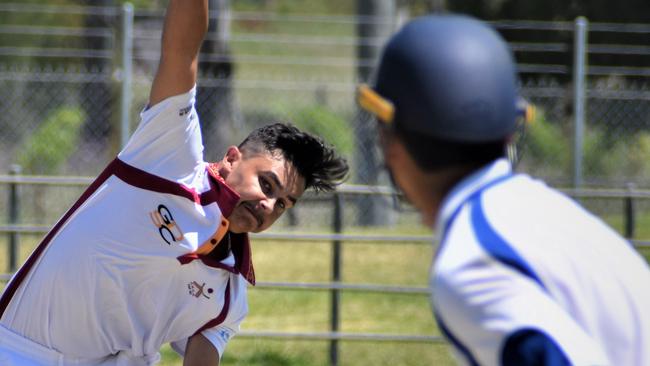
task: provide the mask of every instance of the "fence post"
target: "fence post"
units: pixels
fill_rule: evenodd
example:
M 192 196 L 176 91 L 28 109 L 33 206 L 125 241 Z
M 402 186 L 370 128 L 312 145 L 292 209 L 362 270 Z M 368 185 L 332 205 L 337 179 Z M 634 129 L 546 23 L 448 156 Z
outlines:
M 633 195 L 635 187 L 634 183 L 627 183 L 627 195 L 624 202 L 625 233 L 625 237 L 631 240 L 634 238 L 635 230 L 635 208 Z
M 128 140 L 130 133 L 130 117 L 131 101 L 132 97 L 131 93 L 132 81 L 133 25 L 134 17 L 132 4 L 127 2 L 123 4 L 122 9 L 122 67 L 120 115 L 120 145 L 122 149 L 125 146 Z
M 574 66 L 573 73 L 574 95 L 573 111 L 574 117 L 574 187 L 577 188 L 581 187 L 583 182 L 582 171 L 584 129 L 585 119 L 585 85 L 587 62 L 587 40 L 588 20 L 584 17 L 579 17 L 575 19 L 574 28 Z
M 387 21 L 395 20 L 395 8 L 397 1 L 373 0 L 356 0 L 356 6 L 357 18 L 356 35 L 359 42 L 356 49 L 357 75 L 359 82 L 370 82 L 373 76 L 373 72 L 381 54 L 382 49 L 375 41 L 385 41 L 394 30 L 392 24 L 386 24 Z M 375 124 L 368 113 L 357 113 L 357 125 L 354 129 L 355 143 L 355 153 L 357 184 L 377 185 L 381 183 L 380 170 L 376 169 L 381 158 L 377 157 Z M 376 226 L 388 224 L 392 219 L 390 211 L 386 209 L 385 197 L 378 195 L 362 195 L 357 198 L 358 211 L 362 213 L 357 218 L 359 226 Z M 371 39 L 373 42 L 366 42 Z
M 334 240 L 332 243 L 332 279 L 334 284 L 338 284 L 341 279 L 341 240 Z M 336 192 L 333 197 L 334 208 L 333 213 L 333 229 L 334 233 L 339 234 L 342 232 L 343 220 L 343 202 L 341 193 Z M 339 318 L 340 294 L 338 289 L 331 289 L 331 332 L 338 332 L 339 328 Z M 332 339 L 330 343 L 330 366 L 338 366 L 338 339 Z
M 12 181 L 9 186 L 9 225 L 18 225 L 20 213 L 19 209 L 20 205 L 19 199 L 18 184 Z M 17 270 L 19 259 L 19 239 L 17 231 L 9 233 L 8 262 L 8 269 L 11 274 Z M 20 165 L 15 164 L 10 166 L 10 175 L 15 176 L 19 175 L 21 173 L 22 169 Z

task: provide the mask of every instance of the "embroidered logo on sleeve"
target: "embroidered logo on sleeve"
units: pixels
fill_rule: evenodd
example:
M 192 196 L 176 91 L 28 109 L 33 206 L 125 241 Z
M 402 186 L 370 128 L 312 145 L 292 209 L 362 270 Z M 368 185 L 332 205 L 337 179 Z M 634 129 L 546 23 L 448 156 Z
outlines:
M 184 237 L 181 229 L 174 220 L 170 210 L 162 204 L 158 206 L 156 211 L 150 212 L 150 216 L 153 223 L 158 229 L 160 235 L 167 244 L 171 245 L 171 242 L 176 242 L 182 240 Z
M 205 298 L 210 299 L 210 298 L 206 293 L 207 291 L 207 294 L 212 294 L 214 289 L 210 288 L 208 288 L 204 293 L 204 289 L 206 284 L 202 283 L 200 286 L 198 282 L 194 281 L 190 282 L 187 286 L 189 290 L 189 294 L 197 298 L 201 296 Z

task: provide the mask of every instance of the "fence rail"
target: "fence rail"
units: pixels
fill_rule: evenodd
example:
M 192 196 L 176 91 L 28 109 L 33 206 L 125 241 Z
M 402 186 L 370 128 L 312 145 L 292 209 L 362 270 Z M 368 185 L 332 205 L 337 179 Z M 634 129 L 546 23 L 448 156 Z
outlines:
M 108 100 L 120 104 L 120 116 L 106 117 L 97 126 L 113 125 L 123 143 L 136 113 L 129 103 L 138 97 L 139 86 L 150 82 L 144 75 L 157 60 L 162 10 L 129 10 L 125 8 L 22 4 L 17 2 L 0 4 L 0 13 L 31 14 L 36 18 L 73 14 L 95 20 L 93 25 L 78 22 L 78 27 L 55 25 L 43 26 L 36 22 L 0 25 L 0 36 L 13 41 L 0 47 L 0 79 L 8 92 L 2 97 L 6 126 L 19 128 L 6 130 L 0 141 L 12 149 L 50 115 L 52 107 L 71 102 L 93 116 L 108 116 Z M 203 55 L 206 61 L 233 63 L 244 70 L 231 80 L 219 77 L 201 77 L 198 88 L 237 89 L 253 119 L 257 118 L 251 105 L 259 106 L 253 91 L 287 93 L 291 106 L 311 103 L 312 95 L 319 105 L 347 113 L 354 110 L 351 95 L 359 77 L 356 70 L 375 66 L 374 58 L 359 56 L 359 47 L 380 48 L 385 37 L 361 36 L 354 31 L 358 24 L 375 25 L 388 29 L 397 25 L 397 17 L 232 11 L 227 13 L 211 12 L 211 17 L 233 25 L 227 34 L 232 54 L 214 51 Z M 571 123 L 572 117 L 563 105 L 564 101 L 589 99 L 587 120 L 607 116 L 609 125 L 644 130 L 650 123 L 646 116 L 650 97 L 646 84 L 650 71 L 644 64 L 610 66 L 609 61 L 587 66 L 582 72 L 584 77 L 616 76 L 620 79 L 641 80 L 640 86 L 631 82 L 620 87 L 601 87 L 596 83 L 585 83 L 583 99 L 564 81 L 550 83 L 546 80 L 565 80 L 575 72 L 569 59 L 575 47 L 570 42 L 576 35 L 576 21 L 511 21 L 490 22 L 498 31 L 549 32 L 545 42 L 530 42 L 522 38 L 509 44 L 517 55 L 533 55 L 518 64 L 521 74 L 541 74 L 538 80 L 523 80 L 522 94 L 547 112 L 548 120 L 558 124 Z M 442 342 L 440 337 L 424 335 L 353 334 L 338 331 L 339 291 L 389 293 L 419 296 L 427 294 L 427 288 L 376 284 L 343 283 L 340 279 L 340 259 L 342 246 L 363 243 L 392 244 L 413 243 L 427 245 L 433 239 L 428 235 L 359 235 L 342 233 L 342 196 L 394 195 L 390 188 L 370 185 L 340 187 L 332 196 L 304 198 L 332 202 L 333 226 L 328 234 L 280 232 L 251 235 L 256 241 L 331 242 L 333 279 L 328 283 L 259 283 L 257 288 L 332 292 L 331 332 L 307 333 L 244 331 L 241 336 L 327 340 L 335 347 L 338 340 Z M 22 185 L 70 187 L 86 187 L 94 179 L 86 177 L 29 176 L 0 174 L 0 184 L 9 185 L 8 224 L 0 226 L 0 234 L 9 237 L 9 267 L 15 270 L 20 235 L 42 235 L 50 229 L 50 225 L 21 225 L 17 219 L 16 189 Z M 637 202 L 650 199 L 650 190 L 624 189 L 562 189 L 566 194 L 579 199 L 619 200 L 623 202 L 624 234 L 637 248 L 650 247 L 650 240 L 633 240 L 637 222 Z M 650 56 L 650 48 L 644 43 L 631 44 L 589 43 L 583 39 L 581 52 L 589 60 L 609 55 L 625 58 Z M 586 31 L 597 36 L 603 33 L 638 35 L 650 35 L 650 24 L 589 23 Z M 106 150 L 99 139 L 96 145 L 83 146 L 90 162 L 101 161 L 95 152 Z M 335 26 L 337 32 L 300 32 L 312 23 L 319 27 Z M 612 186 L 612 176 L 628 181 L 644 176 L 635 169 L 635 174 L 605 176 L 610 180 L 602 186 Z M 346 117 L 355 129 L 362 130 L 358 117 Z M 0 158 L 0 164 L 12 164 L 11 152 Z M 360 168 L 360 177 L 376 168 L 370 164 Z M 256 27 L 268 23 L 283 25 L 275 30 Z M 206 36 L 206 43 L 220 40 L 221 33 Z M 581 164 L 574 171 L 575 177 L 582 178 Z M 293 96 L 297 90 L 302 95 L 296 104 Z M 21 107 L 20 100 L 30 100 L 30 105 Z M 606 110 L 588 110 L 602 104 Z M 9 280 L 9 274 L 0 274 L 0 280 Z M 600 177 L 592 172 L 590 183 Z M 33 101 L 39 97 L 46 108 Z M 49 42 L 33 42 L 38 37 Z M 44 91 L 32 92 L 36 85 Z
M 278 282 L 257 282 L 255 290 L 269 290 L 326 291 L 331 293 L 330 316 L 330 332 L 283 332 L 250 330 L 241 332 L 238 336 L 252 338 L 274 338 L 330 341 L 331 359 L 337 359 L 339 341 L 440 343 L 445 341 L 442 337 L 429 335 L 362 333 L 339 332 L 340 292 L 395 294 L 410 296 L 428 296 L 428 289 L 424 287 L 353 283 L 342 283 L 340 274 L 341 242 L 358 243 L 411 243 L 426 244 L 431 242 L 431 237 L 427 235 L 358 235 L 341 233 L 343 211 L 341 201 L 342 195 L 393 195 L 394 191 L 388 187 L 378 187 L 359 185 L 343 185 L 330 197 L 319 197 L 307 195 L 306 199 L 321 200 L 333 200 L 335 214 L 333 232 L 329 234 L 297 233 L 263 233 L 250 235 L 254 240 L 261 240 L 303 242 L 317 242 L 332 241 L 332 267 L 333 273 L 332 282 L 322 283 Z M 50 225 L 21 225 L 17 224 L 18 187 L 24 185 L 70 187 L 84 188 L 92 182 L 94 178 L 69 176 L 63 177 L 20 175 L 20 167 L 13 166 L 12 175 L 0 175 L 0 184 L 8 185 L 10 190 L 9 207 L 14 213 L 9 215 L 13 222 L 7 225 L 0 225 L 0 234 L 9 234 L 10 242 L 8 248 L 10 263 L 10 271 L 15 271 L 18 264 L 17 256 L 19 243 L 18 238 L 20 234 L 44 234 L 50 229 Z M 0 274 L 0 281 L 9 281 L 11 274 Z
M 447 343 L 443 337 L 439 336 L 411 335 L 393 334 L 357 333 L 333 332 L 281 332 L 259 331 L 248 331 L 244 330 L 236 336 L 259 338 L 277 338 L 307 340 L 331 340 L 362 341 L 405 342 L 430 343 Z
M 385 244 L 406 243 L 430 244 L 433 239 L 428 235 L 390 235 L 346 234 L 340 233 L 338 227 L 333 233 L 325 234 L 301 233 L 270 233 L 250 234 L 256 240 L 267 240 L 301 242 L 316 242 L 331 241 L 336 250 L 340 250 L 340 243 L 381 243 Z M 337 280 L 327 283 L 263 282 L 257 284 L 258 289 L 323 290 L 334 292 L 343 291 L 428 295 L 428 288 L 377 284 L 344 283 Z M 414 335 L 404 336 L 377 334 L 368 334 L 364 335 L 335 332 L 323 333 L 293 333 L 248 331 L 245 336 L 334 340 L 352 340 L 438 342 L 440 337 Z M 594 198 L 621 199 L 625 201 L 625 223 L 626 233 L 633 236 L 635 219 L 634 200 L 650 199 L 650 190 L 639 190 L 629 187 L 625 189 L 582 189 L 570 188 L 561 190 L 568 195 L 577 198 Z M 85 187 L 92 182 L 94 178 L 84 177 L 58 177 L 46 176 L 0 175 L 0 184 L 7 184 L 14 188 L 19 185 L 40 185 Z M 385 186 L 375 187 L 360 185 L 342 185 L 333 196 L 335 200 L 341 195 L 392 195 L 395 191 Z M 50 225 L 11 225 L 0 225 L 0 232 L 12 235 L 21 234 L 44 234 L 50 229 Z M 636 248 L 650 247 L 650 240 L 630 240 Z M 10 278 L 10 274 L 1 274 L 0 279 L 5 281 Z M 11 256 L 15 256 L 16 248 L 9 248 L 12 252 Z M 340 253 L 333 256 L 340 261 Z M 12 207 L 18 204 L 15 201 L 8 206 Z M 338 209 L 338 215 L 342 215 L 342 211 Z M 319 197 L 320 200 L 332 198 Z M 336 221 L 343 220 L 339 217 Z M 337 303 L 333 307 L 338 308 Z
M 329 291 L 332 295 L 330 314 L 332 323 L 330 332 L 286 332 L 247 330 L 241 332 L 240 337 L 249 338 L 259 338 L 317 340 L 330 341 L 331 347 L 338 348 L 338 341 L 404 342 L 427 343 L 445 343 L 441 336 L 367 333 L 353 333 L 339 332 L 340 292 L 399 294 L 410 296 L 424 296 L 430 294 L 426 287 L 388 285 L 382 284 L 342 283 L 340 277 L 341 243 L 416 243 L 424 244 L 431 243 L 432 239 L 430 235 L 366 235 L 344 234 L 340 232 L 342 209 L 339 202 L 341 195 L 393 195 L 394 191 L 388 187 L 376 187 L 360 185 L 343 185 L 333 194 L 334 214 L 340 216 L 334 220 L 335 226 L 333 233 L 325 234 L 299 233 L 264 233 L 250 235 L 256 240 L 275 240 L 299 242 L 331 241 L 333 248 L 333 266 L 335 274 L 332 282 L 322 283 L 278 282 L 258 282 L 256 289 L 294 290 L 309 291 Z M 650 190 L 637 190 L 630 186 L 626 189 L 564 189 L 565 194 L 578 198 L 597 198 L 622 199 L 626 201 L 626 231 L 630 234 L 634 232 L 635 214 L 633 200 L 650 199 Z M 16 175 L 0 175 L 0 184 L 9 185 L 11 194 L 9 208 L 15 211 L 19 203 L 15 202 L 17 187 L 21 185 L 36 185 L 74 187 L 85 187 L 94 180 L 89 177 L 67 177 Z M 26 225 L 10 224 L 0 226 L 0 233 L 10 234 L 11 244 L 8 249 L 10 260 L 11 271 L 15 270 L 18 263 L 17 258 L 18 234 L 44 234 L 50 229 L 50 225 Z M 638 247 L 650 247 L 650 241 L 633 240 L 634 245 Z M 0 274 L 0 281 L 9 281 L 11 274 Z M 14 173 L 20 173 L 19 167 L 14 167 Z M 333 199 L 321 197 L 317 199 Z
M 650 190 L 644 189 L 636 189 L 632 184 L 623 189 L 559 188 L 562 192 L 577 199 L 596 198 L 619 200 L 623 200 L 624 234 L 635 247 L 650 247 L 650 240 L 637 240 L 633 239 L 636 228 L 636 208 L 635 201 L 650 199 Z M 251 234 L 252 238 L 259 240 L 275 240 L 308 242 L 319 241 L 345 242 L 400 243 L 430 243 L 432 239 L 426 235 L 390 235 L 348 234 L 342 233 L 340 228 L 332 227 L 332 233 L 323 234 L 307 233 L 289 233 L 271 232 L 255 234 Z M 9 209 L 15 211 L 20 204 L 17 200 L 17 187 L 21 185 L 37 185 L 71 187 L 84 187 L 92 183 L 94 178 L 88 177 L 66 176 L 36 176 L 11 174 L 9 175 L 0 175 L 0 184 L 6 184 L 10 186 Z M 340 196 L 355 195 L 378 195 L 391 196 L 396 193 L 389 187 L 383 186 L 353 185 L 343 185 L 338 187 L 335 193 L 327 197 L 308 194 L 302 199 L 307 200 L 332 201 L 335 208 Z M 16 221 L 5 225 L 0 225 L 0 233 L 17 234 L 43 234 L 49 230 L 50 225 L 18 225 Z M 334 222 L 342 222 L 342 211 L 334 213 Z

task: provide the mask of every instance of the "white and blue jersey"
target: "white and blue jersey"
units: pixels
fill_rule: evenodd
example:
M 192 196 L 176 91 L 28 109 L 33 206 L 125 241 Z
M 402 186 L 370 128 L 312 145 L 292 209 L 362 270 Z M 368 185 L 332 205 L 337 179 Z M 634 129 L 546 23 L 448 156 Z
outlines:
M 444 200 L 437 223 L 439 246 L 432 265 L 430 276 L 433 310 L 442 331 L 452 344 L 461 363 L 471 365 L 613 365 L 650 366 L 650 271 L 647 264 L 630 244 L 600 220 L 569 198 L 541 182 L 522 174 L 513 174 L 507 160 L 499 159 L 458 183 Z

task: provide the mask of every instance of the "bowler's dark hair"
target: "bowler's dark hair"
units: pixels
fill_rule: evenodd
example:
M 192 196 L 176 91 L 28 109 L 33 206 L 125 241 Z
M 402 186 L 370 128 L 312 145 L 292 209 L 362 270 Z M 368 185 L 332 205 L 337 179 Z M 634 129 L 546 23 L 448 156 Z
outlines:
M 264 152 L 274 154 L 279 152 L 289 162 L 293 164 L 301 176 L 305 179 L 306 189 L 311 188 L 318 192 L 333 191 L 336 186 L 344 181 L 347 176 L 349 168 L 346 160 L 337 154 L 333 147 L 325 142 L 319 137 L 300 130 L 290 124 L 276 123 L 256 129 L 250 133 L 238 147 L 244 153 L 260 154 Z

